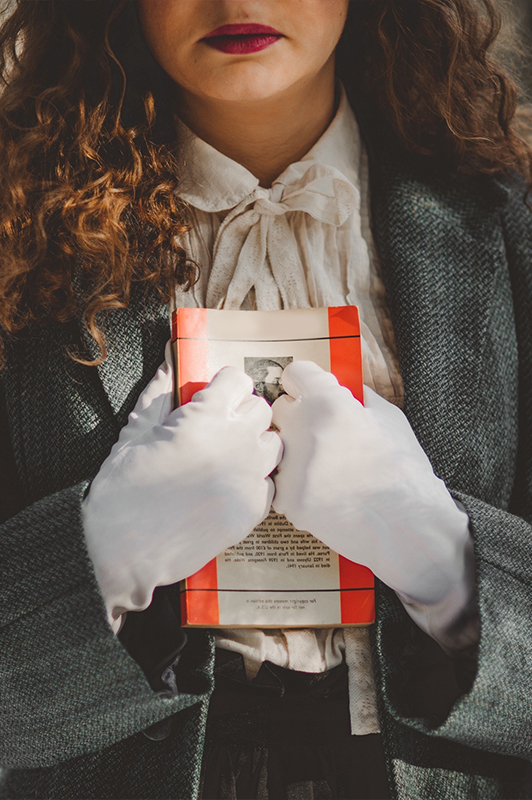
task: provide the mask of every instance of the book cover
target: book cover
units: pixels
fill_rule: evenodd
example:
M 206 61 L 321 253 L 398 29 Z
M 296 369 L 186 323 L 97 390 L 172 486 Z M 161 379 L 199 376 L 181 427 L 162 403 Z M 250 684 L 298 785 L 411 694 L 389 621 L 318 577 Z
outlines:
M 223 552 L 181 585 L 182 624 L 186 626 L 229 627 L 335 627 L 370 624 L 374 619 L 374 578 L 371 571 L 340 556 L 307 532 L 296 530 L 286 517 L 272 512 L 243 542 Z M 271 311 L 234 311 L 184 308 L 174 311 L 172 318 L 173 348 L 176 370 L 176 396 L 179 404 L 187 403 L 223 366 L 234 366 L 244 370 L 253 378 L 256 393 L 271 403 L 283 393 L 281 378 L 284 367 L 293 360 L 311 360 L 330 372 L 362 402 L 363 392 L 359 318 L 357 307 L 348 307 Z

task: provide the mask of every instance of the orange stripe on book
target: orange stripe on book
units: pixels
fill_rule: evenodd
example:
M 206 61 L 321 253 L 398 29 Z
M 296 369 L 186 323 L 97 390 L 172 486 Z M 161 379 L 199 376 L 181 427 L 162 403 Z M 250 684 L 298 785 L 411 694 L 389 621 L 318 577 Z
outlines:
M 374 590 L 370 588 L 357 591 L 341 591 L 343 590 L 374 586 L 374 577 L 372 571 L 366 567 L 352 562 L 340 555 L 339 560 L 339 573 L 341 618 L 342 624 L 357 623 L 369 623 L 374 621 Z
M 175 330 L 177 340 L 179 394 L 181 404 L 189 402 L 196 391 L 202 389 L 209 380 L 208 367 L 208 340 L 207 313 L 206 309 L 186 309 L 177 310 Z M 217 564 L 215 559 L 186 580 L 186 588 L 182 595 L 183 624 L 195 625 L 219 625 L 219 611 L 217 587 Z M 189 589 L 207 589 L 208 591 L 195 591 L 191 594 Z
M 339 554 L 339 581 L 340 589 L 362 588 L 363 587 L 370 588 L 374 586 L 374 576 L 371 570 L 364 566 L 351 561 Z
M 177 310 L 176 335 L 177 340 L 179 393 L 181 405 L 190 401 L 194 393 L 202 389 L 209 380 L 208 368 L 207 309 L 185 309 Z
M 357 307 L 328 308 L 330 347 L 330 361 L 331 371 L 337 378 L 340 384 L 350 389 L 356 399 L 363 403 L 363 382 L 359 317 Z M 374 597 L 374 589 L 366 591 L 340 591 L 341 620 L 343 624 L 356 623 L 371 623 L 375 620 Z M 369 569 L 339 556 L 340 590 L 374 586 L 374 575 Z
M 338 556 L 338 569 L 340 573 L 340 589 L 358 589 L 364 586 L 369 589 L 375 584 L 375 579 L 371 570 L 361 564 L 356 564 L 343 556 Z
M 347 387 L 359 401 L 363 403 L 363 388 L 360 331 L 358 309 L 354 306 L 348 307 L 333 307 L 328 309 L 328 313 L 330 344 L 330 359 L 331 371 L 336 377 L 341 385 Z M 334 337 L 357 337 L 355 338 L 332 338 Z
M 372 624 L 375 620 L 375 611 L 374 590 L 361 590 L 363 591 L 341 592 L 340 596 L 341 602 L 341 621 L 343 625 L 364 624 Z
M 187 623 L 191 625 L 219 625 L 218 581 L 217 572 L 217 560 L 213 559 L 200 570 L 186 580 Z M 195 590 L 191 595 L 188 590 Z

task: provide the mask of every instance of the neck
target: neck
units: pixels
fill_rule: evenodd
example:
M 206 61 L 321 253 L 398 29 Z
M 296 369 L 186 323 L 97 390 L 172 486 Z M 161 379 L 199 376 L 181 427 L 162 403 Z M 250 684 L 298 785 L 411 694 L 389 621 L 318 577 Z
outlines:
M 192 96 L 181 89 L 180 98 L 180 117 L 195 134 L 222 153 L 245 167 L 258 178 L 261 186 L 270 187 L 273 181 L 291 164 L 301 159 L 328 128 L 335 114 L 335 84 L 334 61 L 332 60 L 313 80 L 303 85 L 293 86 L 281 94 L 273 97 L 247 102 L 230 102 L 207 98 Z

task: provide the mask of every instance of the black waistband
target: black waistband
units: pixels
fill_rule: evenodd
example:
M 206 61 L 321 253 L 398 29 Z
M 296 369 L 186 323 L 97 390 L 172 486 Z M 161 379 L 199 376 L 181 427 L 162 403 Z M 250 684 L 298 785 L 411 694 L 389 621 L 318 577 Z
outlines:
M 342 716 L 344 724 L 348 724 L 348 696 L 347 667 L 345 663 L 321 673 L 309 673 L 290 670 L 266 661 L 262 664 L 256 677 L 251 680 L 247 680 L 242 654 L 218 649 L 216 653 L 215 672 L 215 690 L 211 700 L 209 714 L 211 718 L 229 714 L 241 714 L 251 709 L 265 718 L 279 720 L 293 716 L 296 710 L 298 719 L 305 720 L 335 717 L 338 722 Z M 332 704 L 337 708 L 332 715 Z

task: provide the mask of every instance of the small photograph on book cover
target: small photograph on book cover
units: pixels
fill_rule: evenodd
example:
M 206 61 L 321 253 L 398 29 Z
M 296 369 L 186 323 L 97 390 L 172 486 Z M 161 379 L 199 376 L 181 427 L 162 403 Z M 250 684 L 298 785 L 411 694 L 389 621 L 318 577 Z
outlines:
M 286 393 L 283 389 L 281 381 L 282 372 L 287 365 L 293 361 L 293 357 L 274 356 L 276 357 L 244 357 L 244 369 L 246 373 L 252 377 L 254 384 L 254 393 L 264 398 L 271 405 L 277 398 Z

